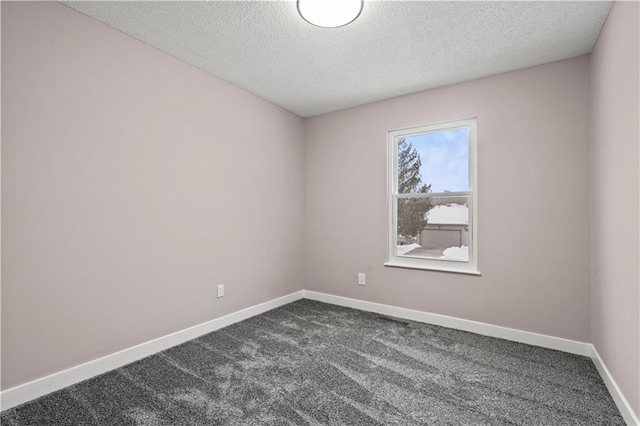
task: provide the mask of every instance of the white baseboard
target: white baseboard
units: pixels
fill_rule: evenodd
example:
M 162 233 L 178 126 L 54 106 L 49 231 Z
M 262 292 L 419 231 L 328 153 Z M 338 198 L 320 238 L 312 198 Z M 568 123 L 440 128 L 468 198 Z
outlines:
M 187 341 L 292 302 L 300 299 L 304 296 L 302 290 L 294 293 L 253 306 L 170 334 L 100 358 L 0 392 L 0 406 L 3 411 L 37 398 L 136 361 Z
M 607 368 L 595 347 L 591 345 L 592 352 L 591 357 L 608 390 L 626 422 L 630 426 L 640 426 L 640 421 L 633 411 L 631 407 L 613 378 Z
M 303 290 L 303 297 L 309 299 L 386 315 L 471 332 L 492 337 L 543 347 L 585 356 L 591 356 L 591 344 L 514 329 L 500 326 L 442 315 L 381 304 L 306 290 Z
M 620 390 L 594 347 L 590 344 L 458 318 L 365 301 L 306 290 L 302 290 L 227 315 L 138 345 L 65 370 L 0 392 L 0 409 L 5 410 L 136 361 L 187 341 L 300 299 L 304 298 L 405 319 L 437 325 L 480 334 L 591 357 L 627 424 L 631 426 L 640 426 L 638 419 Z

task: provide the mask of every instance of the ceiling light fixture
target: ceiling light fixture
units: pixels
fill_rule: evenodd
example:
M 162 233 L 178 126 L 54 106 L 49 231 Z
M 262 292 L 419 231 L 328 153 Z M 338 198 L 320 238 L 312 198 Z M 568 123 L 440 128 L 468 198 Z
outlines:
M 302 18 L 311 24 L 319 27 L 332 28 L 344 26 L 352 22 L 361 14 L 363 7 L 363 0 L 297 0 L 297 8 L 299 13 Z

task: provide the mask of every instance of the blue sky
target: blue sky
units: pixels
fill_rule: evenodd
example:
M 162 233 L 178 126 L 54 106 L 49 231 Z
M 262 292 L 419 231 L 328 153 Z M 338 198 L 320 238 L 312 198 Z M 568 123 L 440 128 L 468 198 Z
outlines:
M 417 150 L 421 158 L 421 173 L 423 183 L 432 185 L 431 192 L 458 191 L 467 191 L 469 187 L 469 177 L 468 173 L 469 157 L 468 128 L 462 128 L 407 137 L 407 138 Z

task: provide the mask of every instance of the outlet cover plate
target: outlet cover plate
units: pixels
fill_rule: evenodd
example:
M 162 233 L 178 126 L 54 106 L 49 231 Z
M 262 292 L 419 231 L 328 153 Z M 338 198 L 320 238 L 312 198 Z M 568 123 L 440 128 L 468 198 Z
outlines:
M 358 285 L 366 285 L 366 274 L 364 273 L 358 273 Z

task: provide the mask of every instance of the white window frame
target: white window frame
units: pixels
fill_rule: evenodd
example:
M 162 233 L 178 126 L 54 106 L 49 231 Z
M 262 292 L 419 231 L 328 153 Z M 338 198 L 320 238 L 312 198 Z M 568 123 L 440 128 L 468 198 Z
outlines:
M 450 272 L 476 275 L 480 275 L 478 268 L 478 201 L 477 158 L 477 118 L 472 118 L 443 122 L 388 131 L 388 160 L 387 170 L 388 184 L 387 188 L 388 210 L 388 256 L 385 266 Z M 417 194 L 411 194 L 408 198 L 426 198 L 430 197 L 462 195 L 469 196 L 470 210 L 469 225 L 470 229 L 469 258 L 468 262 L 439 259 L 397 256 L 397 198 L 407 198 L 407 194 L 398 195 L 398 139 L 427 133 L 431 133 L 457 129 L 465 127 L 469 129 L 469 191 L 460 192 Z

